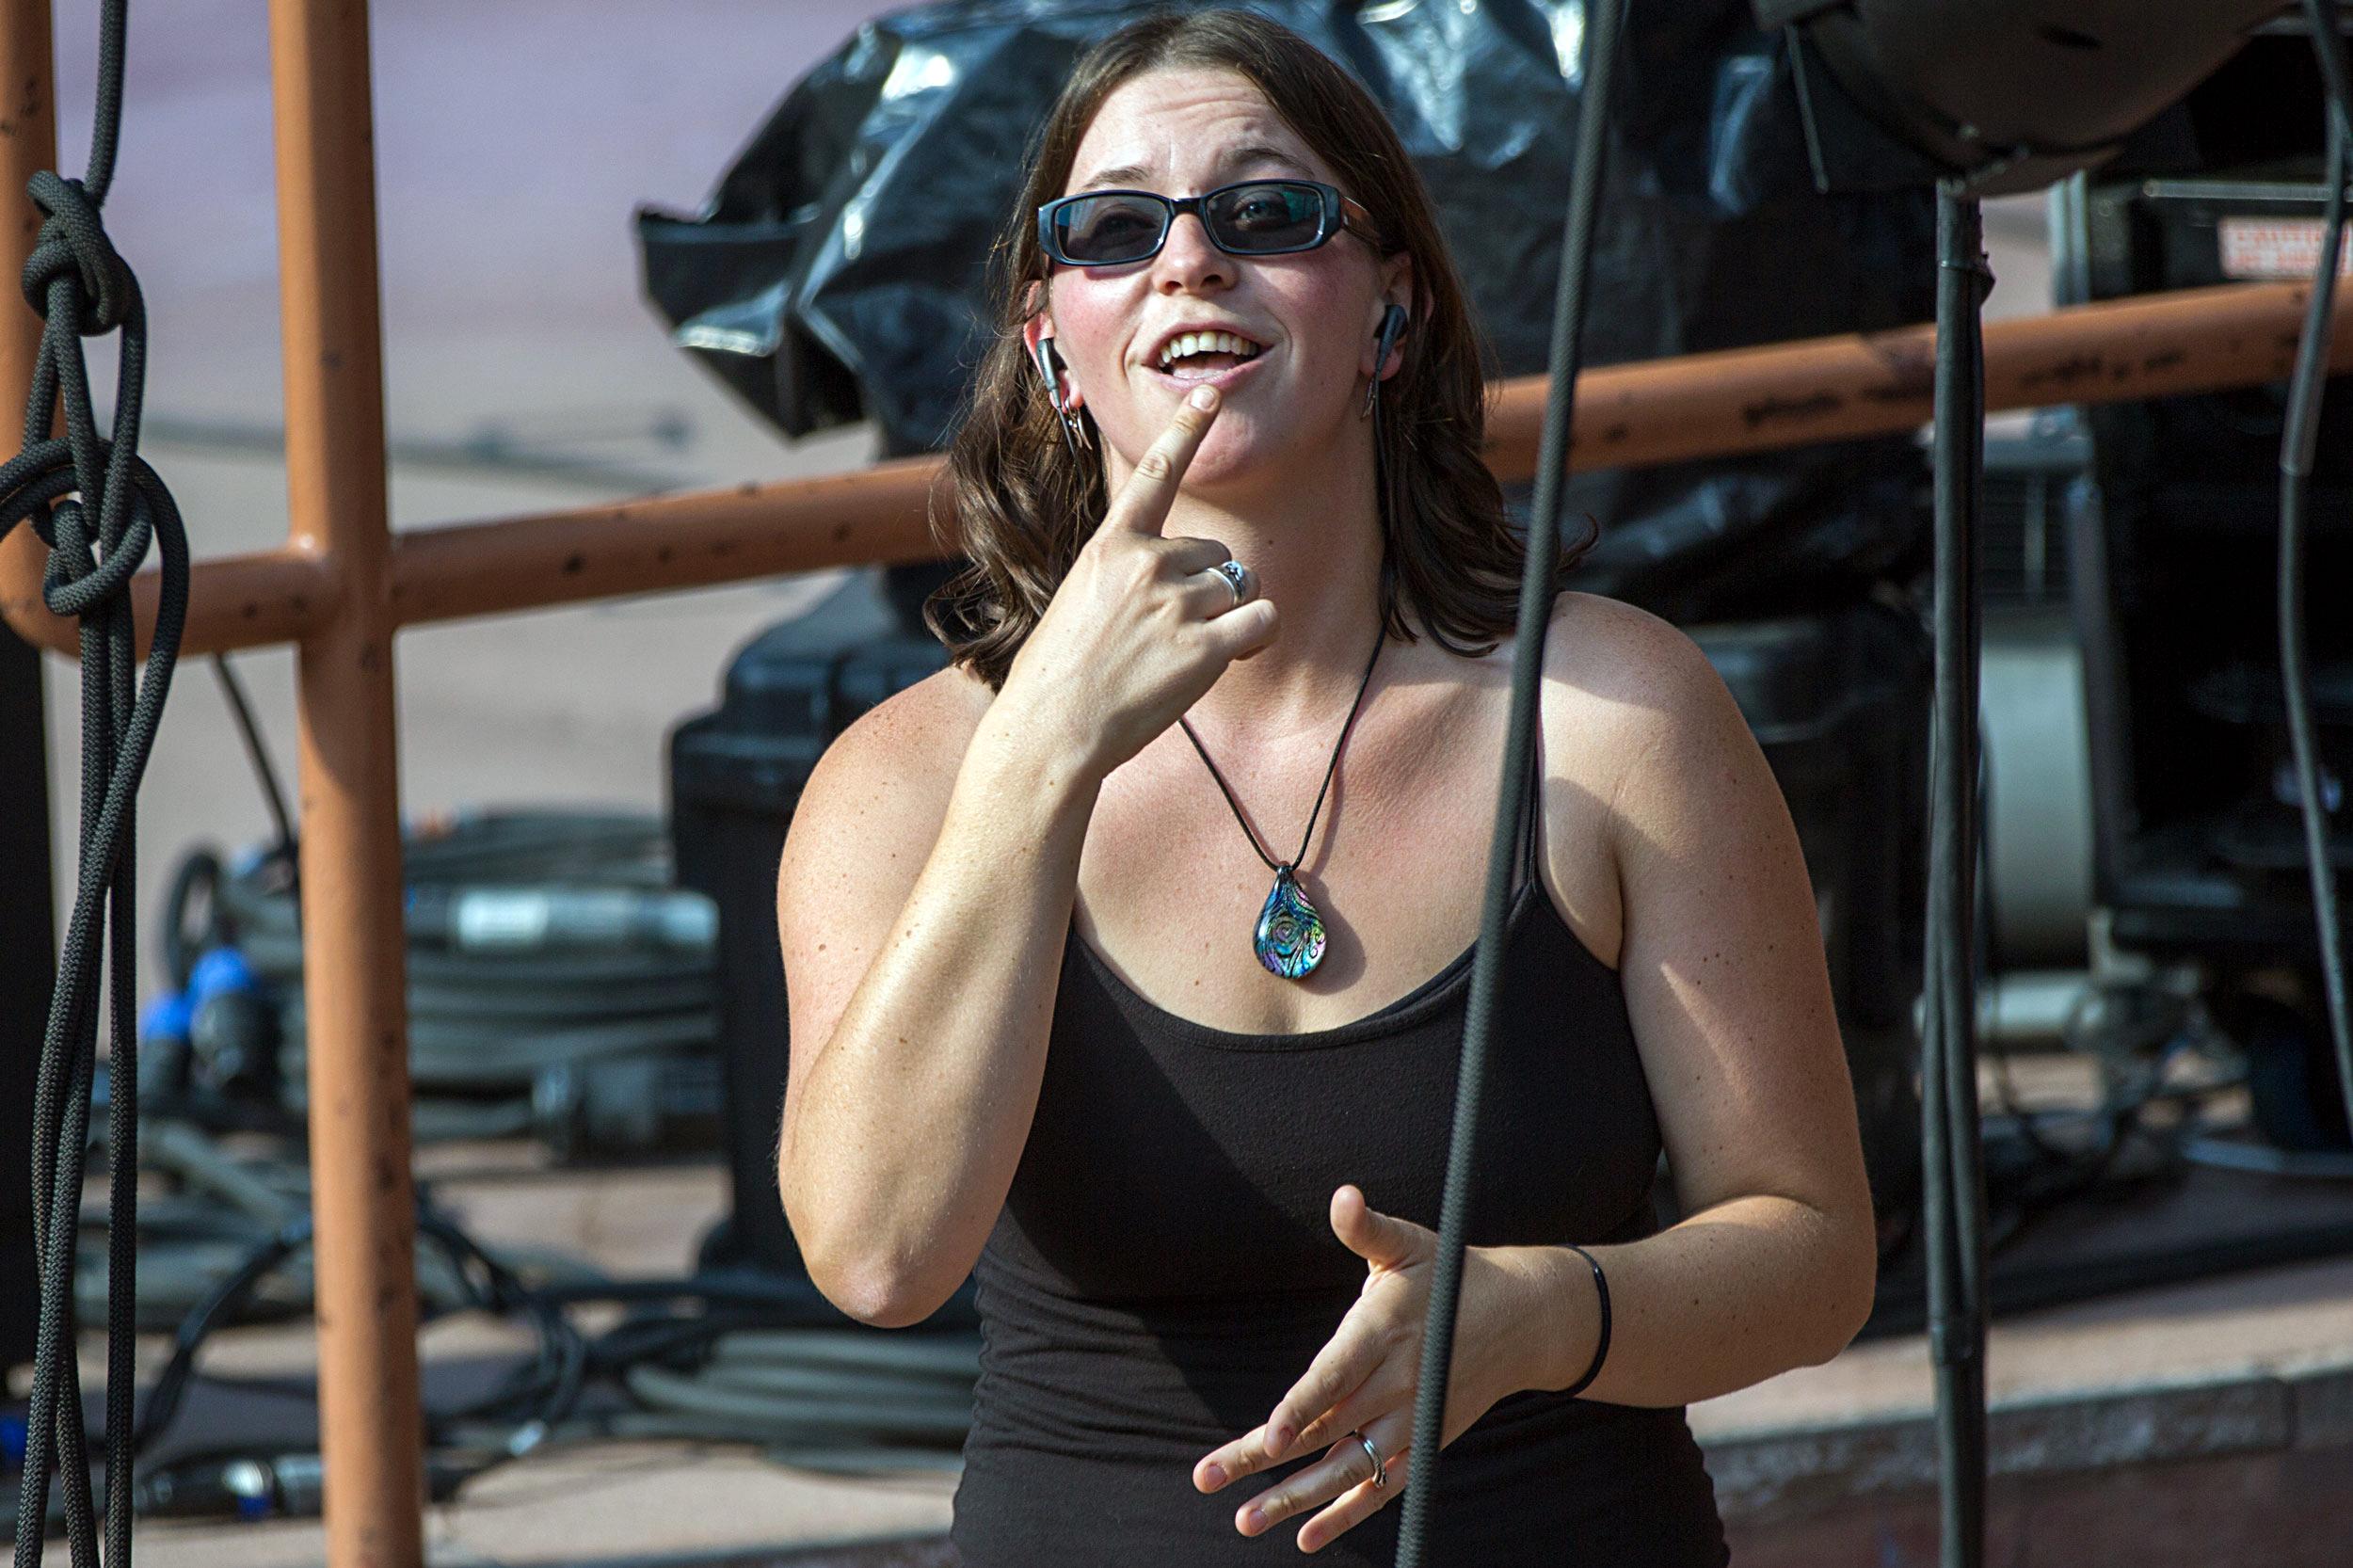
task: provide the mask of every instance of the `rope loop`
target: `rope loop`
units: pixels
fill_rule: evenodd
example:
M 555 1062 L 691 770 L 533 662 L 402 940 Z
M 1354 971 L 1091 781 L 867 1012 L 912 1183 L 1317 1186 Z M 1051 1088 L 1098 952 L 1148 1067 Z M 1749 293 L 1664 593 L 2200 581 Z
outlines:
M 49 504 L 76 488 L 69 460 L 64 463 L 42 462 L 52 448 L 63 449 L 65 442 L 54 440 L 37 444 L 0 469 L 0 537 L 4 537 L 17 521 L 29 520 L 43 542 L 53 551 L 57 548 L 57 538 Z
M 98 561 L 82 526 L 86 509 L 78 500 L 60 501 L 51 514 L 58 541 L 43 572 L 43 600 L 48 610 L 62 617 L 87 617 L 119 594 L 128 602 L 128 584 L 140 567 L 153 536 L 153 513 L 145 482 L 152 475 L 142 473 L 134 481 L 129 508 L 131 523 L 121 543 Z
M 90 200 L 81 180 L 62 177 L 53 170 L 40 170 L 28 180 L 28 195 L 47 217 L 23 272 L 22 284 L 28 304 L 46 318 L 56 304 L 51 286 L 71 278 L 77 286 L 74 326 L 81 336 L 98 336 L 114 331 L 127 319 L 136 292 L 127 266 L 107 237 L 96 203 Z
M 80 489 L 68 440 L 56 438 L 36 444 L 0 469 L 0 537 L 18 522 L 28 520 L 51 552 L 43 575 L 43 601 L 52 614 L 85 618 L 126 590 L 153 540 L 158 496 L 169 504 L 159 477 L 142 458 L 132 457 L 125 528 L 101 562 L 93 552 L 99 542 L 86 528 L 87 510 L 83 499 L 72 499 Z M 101 440 L 99 457 L 102 466 L 110 458 L 113 444 Z

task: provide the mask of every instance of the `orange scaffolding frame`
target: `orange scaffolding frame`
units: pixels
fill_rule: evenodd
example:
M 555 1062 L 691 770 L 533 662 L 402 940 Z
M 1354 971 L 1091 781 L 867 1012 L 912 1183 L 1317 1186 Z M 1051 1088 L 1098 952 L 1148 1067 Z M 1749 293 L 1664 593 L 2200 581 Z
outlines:
M 270 0 L 290 534 L 283 549 L 195 562 L 184 654 L 293 644 L 296 651 L 308 1064 L 328 1561 L 335 1568 L 422 1568 L 424 1505 L 392 634 L 407 626 L 827 568 L 937 557 L 927 518 L 939 458 L 902 459 L 860 472 L 392 535 L 388 524 L 368 22 L 366 0 Z M 1915 429 L 1929 419 L 1933 328 L 1921 327 L 1589 370 L 1580 376 L 1574 469 L 1629 467 Z M 2286 379 L 2300 328 L 2306 284 L 2241 284 L 2085 306 L 1988 325 L 1984 333 L 1988 409 L 2139 399 Z M 21 192 L 35 170 L 56 168 L 52 0 L 0 0 L 0 77 L 15 108 L 0 125 L 0 187 Z M 32 645 L 73 655 L 77 629 L 42 606 L 40 541 L 25 527 L 0 543 L 0 616 Z M 1546 387 L 1542 376 L 1500 383 L 1489 423 L 1488 461 L 1505 480 L 1533 473 Z M 0 306 L 0 407 L 27 397 L 40 327 L 30 310 Z M 21 270 L 40 218 L 21 196 L 4 261 Z M 152 637 L 158 577 L 151 568 L 133 582 L 141 657 Z M 2353 308 L 2331 318 L 2330 368 L 2353 368 Z

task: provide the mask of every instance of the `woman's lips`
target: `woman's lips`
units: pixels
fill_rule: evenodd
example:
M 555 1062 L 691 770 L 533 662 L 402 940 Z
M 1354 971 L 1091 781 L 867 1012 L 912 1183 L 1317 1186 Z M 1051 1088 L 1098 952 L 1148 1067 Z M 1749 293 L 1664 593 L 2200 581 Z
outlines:
M 1224 392 L 1248 375 L 1275 350 L 1270 345 L 1249 360 L 1239 362 L 1212 375 L 1182 377 L 1149 366 L 1144 367 L 1151 376 L 1172 387 L 1186 391 L 1201 385 L 1214 385 Z

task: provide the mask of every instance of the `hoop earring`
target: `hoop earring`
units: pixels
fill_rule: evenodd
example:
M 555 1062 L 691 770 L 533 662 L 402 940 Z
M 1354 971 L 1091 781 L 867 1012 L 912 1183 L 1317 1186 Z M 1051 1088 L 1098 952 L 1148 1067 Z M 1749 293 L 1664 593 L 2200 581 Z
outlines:
M 1051 347 L 1051 338 L 1040 337 L 1033 350 L 1033 358 L 1045 385 L 1049 404 L 1060 421 L 1065 444 L 1074 461 L 1079 459 L 1081 447 L 1092 452 L 1093 443 L 1075 409 L 1065 404 L 1060 391 L 1061 365 L 1059 353 Z

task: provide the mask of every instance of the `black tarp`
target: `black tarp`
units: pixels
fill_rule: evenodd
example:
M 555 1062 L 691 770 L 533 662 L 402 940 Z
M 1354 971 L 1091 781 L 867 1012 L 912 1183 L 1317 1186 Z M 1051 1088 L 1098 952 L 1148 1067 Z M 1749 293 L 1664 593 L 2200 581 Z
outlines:
M 949 0 L 871 21 L 789 92 L 728 171 L 698 218 L 639 214 L 647 291 L 683 347 L 789 435 L 871 417 L 892 456 L 944 447 L 984 342 L 984 271 L 1045 109 L 1079 52 L 1149 6 L 1103 0 Z M 1913 323 L 1933 314 L 1933 209 L 1929 195 L 1818 196 L 1780 36 L 1757 33 L 1745 0 L 1633 0 L 1609 157 L 1587 336 L 1589 366 Z M 1346 65 L 1385 106 L 1427 183 L 1501 375 L 1544 370 L 1577 117 L 1583 0 L 1254 0 Z M 1909 575 L 1927 549 L 1923 458 L 1906 437 L 1579 478 L 1567 495 L 1572 540 L 1591 512 L 1604 527 L 1576 581 L 1681 620 L 1707 619 L 1845 601 L 1875 579 Z

